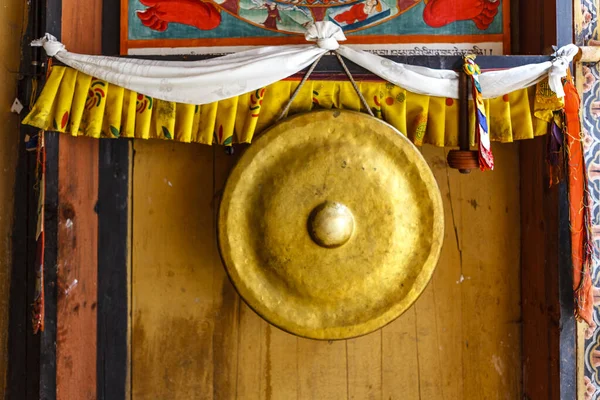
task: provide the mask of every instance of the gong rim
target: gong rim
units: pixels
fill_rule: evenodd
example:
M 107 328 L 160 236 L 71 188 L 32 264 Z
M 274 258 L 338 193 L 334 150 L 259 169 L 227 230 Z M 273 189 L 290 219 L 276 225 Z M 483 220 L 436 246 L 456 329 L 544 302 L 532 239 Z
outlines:
M 334 110 L 320 110 L 291 116 L 265 130 L 242 154 L 230 172 L 219 203 L 217 225 L 217 241 L 220 257 L 227 274 L 235 289 L 246 304 L 266 321 L 282 330 L 300 337 L 321 340 L 341 340 L 365 335 L 375 331 L 394 321 L 410 308 L 422 294 L 431 280 L 440 257 L 444 234 L 444 217 L 442 197 L 436 180 L 428 164 L 416 146 L 403 134 L 386 122 L 359 112 Z M 411 286 L 409 293 L 384 312 L 368 320 L 351 325 L 322 327 L 317 328 L 305 327 L 289 321 L 284 317 L 265 306 L 252 289 L 247 286 L 238 271 L 239 266 L 233 258 L 227 234 L 228 208 L 231 204 L 233 192 L 247 166 L 256 161 L 254 157 L 270 144 L 275 131 L 276 137 L 285 134 L 276 131 L 287 124 L 292 124 L 294 120 L 308 115 L 317 118 L 319 114 L 336 118 L 343 114 L 349 114 L 371 119 L 376 124 L 395 133 L 395 139 L 400 141 L 404 147 L 412 152 L 411 156 L 421 175 L 431 201 L 433 226 L 431 230 L 431 248 Z M 311 232 L 310 236 L 315 240 Z

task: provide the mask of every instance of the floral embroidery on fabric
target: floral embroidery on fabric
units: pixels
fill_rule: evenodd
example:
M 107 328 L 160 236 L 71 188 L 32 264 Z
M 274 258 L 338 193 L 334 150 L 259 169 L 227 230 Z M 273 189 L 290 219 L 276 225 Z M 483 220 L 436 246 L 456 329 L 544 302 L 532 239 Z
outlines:
M 373 98 L 374 104 L 375 102 L 375 107 L 372 107 L 372 109 L 374 116 L 378 118 L 382 118 L 381 103 L 378 96 L 374 96 Z
M 415 133 L 414 144 L 420 147 L 423 143 L 423 141 L 426 131 L 428 118 L 426 113 L 420 113 L 415 120 L 415 127 L 414 129 Z
M 256 90 L 255 92 L 250 95 L 250 104 L 249 108 L 251 112 L 251 116 L 252 118 L 256 118 L 259 116 L 264 96 L 265 91 L 264 87 L 263 89 Z
M 136 112 L 140 114 L 144 112 L 146 110 L 151 110 L 153 106 L 153 98 L 151 97 L 140 94 L 137 95 L 136 108 Z
M 106 83 L 102 81 L 98 80 L 93 80 L 88 91 L 88 95 L 85 106 L 85 110 L 89 110 L 94 107 L 98 107 L 106 96 Z
M 69 118 L 69 112 L 67 111 L 65 111 L 61 120 L 61 122 L 60 127 L 62 131 L 66 126 L 68 122 Z

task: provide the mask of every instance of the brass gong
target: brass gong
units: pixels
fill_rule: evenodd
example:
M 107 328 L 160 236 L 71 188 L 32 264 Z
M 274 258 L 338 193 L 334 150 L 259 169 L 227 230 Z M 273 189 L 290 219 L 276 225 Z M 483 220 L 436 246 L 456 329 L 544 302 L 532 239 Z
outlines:
M 403 135 L 385 122 L 361 113 L 335 110 L 325 110 L 295 116 L 273 126 L 251 145 L 241 157 L 228 178 L 219 210 L 218 235 L 221 255 L 232 282 L 247 304 L 269 322 L 290 333 L 316 339 L 342 339 L 366 334 L 392 321 L 410 307 L 427 285 L 438 261 L 443 239 L 443 209 L 441 196 L 432 172 L 416 147 Z

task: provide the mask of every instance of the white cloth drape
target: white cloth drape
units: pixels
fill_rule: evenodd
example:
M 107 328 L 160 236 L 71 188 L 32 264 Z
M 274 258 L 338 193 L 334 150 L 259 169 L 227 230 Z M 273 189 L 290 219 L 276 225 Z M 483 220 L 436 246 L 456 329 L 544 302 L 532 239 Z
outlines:
M 307 41 L 316 41 L 316 44 L 288 46 L 268 46 L 201 61 L 162 61 L 86 55 L 71 53 L 51 35 L 47 34 L 42 38 L 32 42 L 32 46 L 43 46 L 48 55 L 77 70 L 121 87 L 162 100 L 201 105 L 225 99 L 255 90 L 288 77 L 306 68 L 327 52 L 334 51 L 384 79 L 414 93 L 458 99 L 458 73 L 451 70 L 439 70 L 401 64 L 380 56 L 341 45 L 337 43 L 346 39 L 340 27 L 331 22 L 318 22 L 309 27 L 305 35 Z M 527 65 L 500 71 L 485 72 L 479 77 L 484 98 L 493 98 L 532 85 L 549 76 L 549 86 L 560 97 L 564 96 L 561 81 L 570 63 L 579 50 L 576 46 L 571 44 L 558 50 L 553 61 Z

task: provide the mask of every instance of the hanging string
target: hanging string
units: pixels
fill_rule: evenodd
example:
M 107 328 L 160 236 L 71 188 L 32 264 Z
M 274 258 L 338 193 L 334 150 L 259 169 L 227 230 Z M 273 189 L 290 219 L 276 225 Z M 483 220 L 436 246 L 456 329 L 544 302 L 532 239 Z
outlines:
M 34 334 L 44 331 L 45 311 L 44 270 L 45 240 L 44 218 L 45 212 L 45 183 L 46 161 L 46 153 L 44 131 L 40 130 L 37 136 L 36 169 L 36 189 L 38 193 L 36 240 L 35 276 L 34 299 L 32 306 L 32 328 Z M 52 66 L 52 60 L 48 59 L 46 75 L 46 80 L 49 77 Z M 37 80 L 34 80 L 35 83 L 32 87 L 32 91 L 31 102 L 35 97 L 35 93 L 37 90 Z
M 276 123 L 282 119 L 286 116 L 293 101 L 296 97 L 300 91 L 304 84 L 308 79 L 314 70 L 321 59 L 322 55 L 315 60 L 311 66 L 300 82 L 290 98 L 276 120 Z
M 349 79 L 354 89 L 358 95 L 360 99 L 363 106 L 372 117 L 374 117 L 374 114 L 359 89 L 352 75 L 346 65 L 341 56 L 336 52 L 335 54 L 344 71 Z
M 287 114 L 290 108 L 292 103 L 300 91 L 301 89 L 312 73 L 323 56 L 320 56 L 310 67 L 300 82 L 290 98 L 281 112 L 277 117 L 276 122 L 284 118 Z M 351 73 L 347 67 L 341 56 L 336 52 L 334 52 L 338 60 L 344 71 L 351 83 L 355 91 L 359 97 L 364 108 L 373 118 L 374 114 L 360 90 Z
M 32 307 L 32 325 L 34 334 L 44 330 L 45 308 L 44 281 L 44 255 L 45 243 L 44 220 L 45 182 L 46 148 L 45 148 L 43 131 L 40 131 L 38 140 L 36 174 L 38 181 L 38 200 L 37 217 L 36 242 L 35 275 L 34 299 Z

